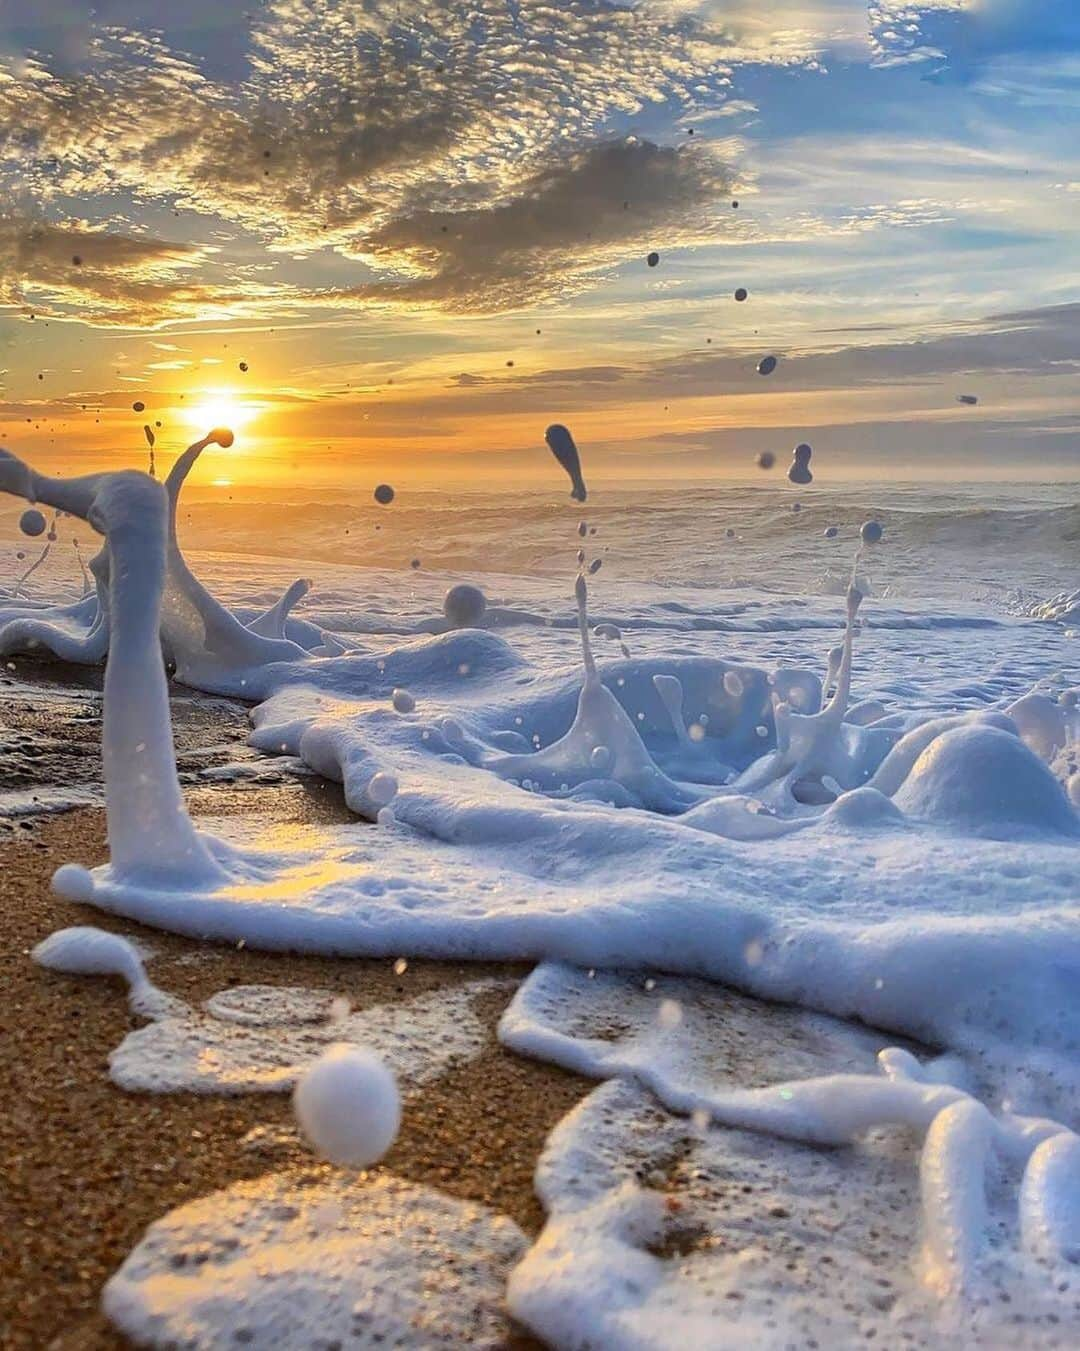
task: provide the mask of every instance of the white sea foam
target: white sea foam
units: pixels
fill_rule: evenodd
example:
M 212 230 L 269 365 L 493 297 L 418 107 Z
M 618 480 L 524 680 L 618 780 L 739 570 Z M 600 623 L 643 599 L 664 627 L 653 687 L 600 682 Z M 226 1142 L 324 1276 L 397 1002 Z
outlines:
M 474 1008 L 477 997 L 506 987 L 506 981 L 482 979 L 360 1009 L 340 1011 L 332 994 L 307 988 L 260 985 L 229 987 L 196 1008 L 157 988 L 147 976 L 139 948 L 123 937 L 85 925 L 55 932 L 34 949 L 33 957 L 43 967 L 75 974 L 118 975 L 126 978 L 132 1010 L 149 1022 L 131 1032 L 109 1055 L 110 1076 L 118 1086 L 133 1092 L 189 1092 L 229 1095 L 256 1092 L 285 1092 L 330 1049 L 341 1042 L 359 1045 L 382 1057 L 394 1075 L 410 1086 L 434 1079 L 451 1064 L 476 1057 L 486 1041 L 486 1031 Z M 70 895 L 89 874 L 82 871 L 60 880 Z
M 202 1009 L 177 1008 L 172 1016 L 152 1021 L 128 1034 L 108 1058 L 112 1080 L 129 1091 L 228 1094 L 289 1091 L 306 1068 L 337 1042 L 361 1045 L 381 1056 L 395 1075 L 408 1086 L 433 1080 L 451 1064 L 475 1058 L 486 1041 L 485 1029 L 474 1010 L 474 999 L 497 986 L 490 981 L 476 981 L 389 1003 L 372 1005 L 335 1018 L 332 996 L 313 990 L 258 986 L 236 987 L 213 996 Z
M 568 958 L 598 964 L 653 962 L 945 1042 L 997 1038 L 1071 1055 L 1079 1042 L 1076 981 L 1080 952 L 1074 881 L 1080 838 L 1076 808 L 1005 715 L 989 734 L 974 713 L 930 723 L 914 714 L 846 722 L 861 590 L 849 590 L 845 639 L 828 696 L 813 673 L 736 668 L 742 692 L 731 694 L 730 663 L 710 658 L 636 658 L 599 670 L 589 648 L 583 577 L 577 584 L 586 677 L 536 670 L 495 634 L 466 630 L 369 654 L 318 659 L 293 641 L 261 638 L 242 625 L 193 578 L 169 532 L 167 563 L 123 572 L 124 595 L 110 577 L 113 640 L 107 677 L 105 742 L 113 858 L 92 881 L 95 903 L 156 923 L 253 945 L 353 952 Z M 153 616 L 155 583 L 165 597 L 162 632 L 184 679 L 265 699 L 255 713 L 255 746 L 298 756 L 319 773 L 341 780 L 353 809 L 374 817 L 393 782 L 395 828 L 369 843 L 331 831 L 305 851 L 241 849 L 193 832 L 179 804 Z M 40 480 L 9 459 L 8 485 L 67 510 L 96 513 L 114 550 L 152 555 L 165 533 L 154 484 L 140 475 L 107 475 L 73 484 Z M 704 734 L 691 748 L 673 725 L 675 685 L 687 715 Z M 176 465 L 165 488 L 173 517 L 179 483 L 206 443 L 198 443 Z M 423 718 L 401 717 L 388 706 L 395 687 L 422 700 Z M 1062 703 L 1069 744 L 1076 741 L 1077 706 Z M 950 784 L 975 785 L 958 813 Z M 1018 871 L 1011 840 L 1031 839 Z M 743 954 L 753 940 L 763 955 L 751 967 Z M 905 732 L 919 740 L 919 755 L 905 751 Z
M 0 459 L 0 487 L 88 519 L 108 536 L 96 613 L 108 619 L 104 746 L 112 860 L 102 869 L 61 868 L 55 882 L 62 894 L 182 932 L 269 948 L 389 955 L 556 958 L 594 966 L 649 966 L 713 979 L 978 1054 L 979 1075 L 1025 1107 L 1050 1101 L 1074 1112 L 1080 1031 L 1080 921 L 1075 900 L 1080 824 L 1073 793 L 1079 725 L 1075 674 L 1039 661 L 1061 639 L 993 616 L 881 608 L 865 626 L 865 577 L 843 582 L 846 608 L 761 606 L 744 596 L 724 613 L 675 605 L 601 619 L 604 628 L 641 631 L 636 657 L 599 667 L 591 647 L 583 551 L 573 616 L 545 632 L 535 611 L 493 604 L 482 616 L 484 628 L 446 632 L 446 619 L 404 625 L 415 637 L 346 653 L 348 625 L 290 618 L 300 587 L 247 613 L 221 603 L 194 575 L 176 541 L 176 497 L 205 440 L 181 457 L 164 486 L 133 473 L 47 481 L 10 456 Z M 898 1122 L 923 1133 L 923 1278 L 912 1297 L 966 1298 L 983 1277 L 987 1221 L 979 1187 L 993 1158 L 1020 1170 L 1020 1247 L 1044 1262 L 1071 1253 L 1076 1223 L 1070 1192 L 1055 1186 L 1074 1156 L 1059 1124 L 1028 1126 L 891 1055 L 884 1079 L 859 1072 L 794 1078 L 776 1090 L 736 1088 L 679 1048 L 708 1038 L 712 1014 L 672 995 L 647 1030 L 626 1010 L 613 1037 L 541 1029 L 527 1002 L 553 970 L 542 968 L 504 1024 L 504 1035 L 551 1057 L 583 1056 L 578 1068 L 645 1078 L 670 1106 L 757 1132 L 831 1144 Z M 182 806 L 172 752 L 161 642 L 184 682 L 255 699 L 253 744 L 343 782 L 347 803 L 387 829 L 316 828 L 293 847 L 234 843 L 195 831 Z M 699 1301 L 679 1286 L 679 1320 L 663 1290 L 671 1273 L 640 1247 L 664 1239 L 655 1197 L 606 1187 L 598 1210 L 566 1216 L 552 1193 L 550 1230 L 515 1282 L 515 1308 L 557 1343 L 577 1346 L 582 1278 L 592 1269 L 603 1290 L 619 1262 L 641 1271 L 602 1302 L 604 1344 L 663 1345 L 718 1315 L 714 1286 Z M 326 1043 L 311 1027 L 232 1017 L 226 997 L 204 1010 L 172 1010 L 125 1040 L 112 1064 L 134 1063 L 143 1085 L 197 1087 L 199 1063 L 225 1064 L 212 1091 L 288 1086 Z M 934 697 L 922 702 L 897 634 L 915 627 L 949 645 L 956 626 L 1024 650 L 1017 672 L 957 680 L 955 652 L 938 663 Z M 764 1261 L 766 1296 L 749 1302 L 758 1334 L 776 1320 L 776 1272 Z M 820 1335 L 851 1330 L 837 1311 L 816 1309 L 808 1324 Z M 568 1280 L 551 1275 L 549 1258 L 581 1251 Z M 740 660 L 700 649 L 740 634 Z M 856 703 L 852 693 L 859 663 L 879 673 Z M 825 632 L 843 622 L 843 642 L 824 667 Z M 566 627 L 578 628 L 583 665 L 567 661 Z M 376 1043 L 373 1023 L 356 1039 L 328 1019 L 329 1037 Z M 396 1027 L 385 1054 L 392 1064 L 406 1039 Z M 928 1317 L 922 1305 L 909 1315 L 920 1337 Z M 92 960 L 75 939 L 71 970 Z M 994 1328 L 996 1305 L 975 1323 Z
M 348 1173 L 315 1182 L 306 1174 L 282 1173 L 240 1183 L 182 1207 L 154 1223 L 105 1288 L 103 1303 L 108 1318 L 137 1345 L 160 1348 L 183 1345 L 197 1351 L 236 1345 L 473 1346 L 491 1349 L 505 1344 L 510 1329 L 503 1298 L 507 1271 L 526 1245 L 520 1230 L 508 1218 L 384 1174 L 363 1181 Z
M 340 1041 L 330 1047 L 301 1074 L 293 1093 L 294 1112 L 305 1136 L 320 1155 L 339 1166 L 369 1168 L 385 1155 L 397 1137 L 401 1120 L 401 1102 L 396 1080 L 383 1061 L 369 1049 Z
M 987 1111 L 972 1090 L 973 1074 L 952 1056 L 924 1064 L 906 1049 L 881 1047 L 870 1033 L 787 1009 L 762 1009 L 715 987 L 664 977 L 594 972 L 548 964 L 533 972 L 502 1019 L 500 1037 L 515 1049 L 615 1083 L 592 1094 L 551 1135 L 537 1172 L 537 1189 L 550 1215 L 547 1227 L 510 1282 L 511 1309 L 548 1343 L 562 1347 L 669 1347 L 723 1339 L 771 1346 L 844 1345 L 875 1337 L 927 1346 L 949 1335 L 960 1345 L 997 1344 L 1010 1328 L 1023 1345 L 1067 1346 L 1080 1320 L 1076 1292 L 1059 1275 L 1068 1265 L 1080 1222 L 1080 1196 L 1069 1175 L 1078 1137 L 1056 1121 Z M 819 1147 L 846 1147 L 830 1156 Z
M 724 1343 L 771 1348 L 865 1344 L 1064 1347 L 1074 1344 L 1080 1309 L 1061 1257 L 1060 1239 L 1076 1226 L 1075 1188 L 1066 1203 L 1054 1203 L 1046 1178 L 1068 1166 L 1076 1136 L 1039 1124 L 1025 1137 L 1018 1127 L 1015 1151 L 999 1147 L 1000 1125 L 974 1100 L 944 1086 L 909 1084 L 903 1091 L 913 1103 L 937 1095 L 942 1101 L 922 1145 L 904 1111 L 889 1107 L 861 1121 L 876 1128 L 844 1148 L 825 1149 L 771 1135 L 766 1120 L 711 1124 L 670 1116 L 637 1082 L 618 1078 L 598 1089 L 554 1129 L 539 1163 L 535 1185 L 550 1217 L 540 1238 L 511 1276 L 507 1297 L 513 1314 L 553 1347 L 645 1351 Z M 822 1080 L 819 1103 L 837 1121 L 854 1103 L 842 1077 Z M 804 1109 L 799 1081 L 756 1092 L 796 1119 Z M 996 1185 L 1000 1166 L 1008 1185 Z

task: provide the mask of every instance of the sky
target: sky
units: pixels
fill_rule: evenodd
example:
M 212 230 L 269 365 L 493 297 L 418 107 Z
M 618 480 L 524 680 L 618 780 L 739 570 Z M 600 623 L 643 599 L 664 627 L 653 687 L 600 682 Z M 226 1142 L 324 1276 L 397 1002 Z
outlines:
M 478 0 L 94 0 L 0 0 L 0 441 L 51 473 L 146 463 L 148 426 L 165 458 L 218 422 L 236 430 L 236 446 L 207 472 L 235 484 L 306 482 L 355 488 L 380 479 L 453 484 L 539 481 L 551 473 L 542 431 L 553 420 L 571 426 L 592 476 L 613 481 L 748 478 L 758 452 L 811 442 L 817 470 L 838 479 L 1080 479 L 1080 6 L 1071 0 Z M 766 354 L 779 358 L 771 376 L 756 369 Z

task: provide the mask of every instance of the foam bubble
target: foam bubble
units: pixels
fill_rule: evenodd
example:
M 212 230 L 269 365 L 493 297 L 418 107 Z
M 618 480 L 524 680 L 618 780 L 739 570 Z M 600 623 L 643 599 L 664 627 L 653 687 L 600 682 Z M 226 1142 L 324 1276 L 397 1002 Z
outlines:
M 59 866 L 52 876 L 52 887 L 55 893 L 75 903 L 87 903 L 92 900 L 94 892 L 94 879 L 90 871 L 81 865 L 70 863 Z
M 398 783 L 394 775 L 384 771 L 378 771 L 368 782 L 366 789 L 366 795 L 376 807 L 386 806 L 396 795 L 398 791 Z
M 382 1158 L 396 1140 L 401 1118 L 400 1097 L 395 1079 L 378 1056 L 358 1047 L 342 1043 L 328 1049 L 304 1074 L 294 1090 L 293 1104 L 301 1130 L 321 1155 L 342 1167 L 368 1168 Z

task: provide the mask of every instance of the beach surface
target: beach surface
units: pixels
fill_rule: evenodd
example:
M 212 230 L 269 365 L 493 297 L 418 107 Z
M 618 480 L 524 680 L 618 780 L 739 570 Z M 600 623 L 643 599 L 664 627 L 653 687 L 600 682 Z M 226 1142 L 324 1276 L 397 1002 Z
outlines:
M 50 892 L 50 878 L 57 865 L 75 858 L 91 866 L 107 858 L 104 811 L 93 806 L 8 820 L 0 836 L 0 893 L 8 939 L 0 959 L 3 992 L 0 1038 L 8 1071 L 7 1108 L 0 1116 L 0 1151 L 7 1175 L 0 1193 L 0 1343 L 6 1348 L 107 1348 L 125 1344 L 98 1312 L 101 1289 L 153 1220 L 188 1201 L 244 1179 L 290 1167 L 308 1168 L 313 1180 L 331 1173 L 295 1135 L 289 1095 L 134 1095 L 123 1092 L 108 1079 L 107 1055 L 137 1023 L 120 994 L 120 981 L 80 978 L 44 971 L 29 959 L 33 946 L 59 927 L 87 923 L 134 938 L 153 952 L 150 970 L 159 987 L 195 1003 L 233 984 L 310 986 L 347 998 L 357 1010 L 492 975 L 521 979 L 526 966 L 412 961 L 400 976 L 390 961 L 336 961 L 281 953 L 271 955 L 190 941 L 64 901 Z M 499 1210 L 534 1235 L 543 1221 L 531 1176 L 547 1133 L 593 1085 L 554 1066 L 515 1056 L 498 1046 L 494 1027 L 514 988 L 510 984 L 476 1001 L 489 1038 L 479 1057 L 450 1069 L 405 1098 L 402 1131 L 381 1167 L 402 1177 Z M 8 700 L 3 715 L 7 740 L 16 726 L 29 745 L 53 742 L 91 789 L 100 771 L 100 726 L 92 713 L 96 673 L 18 662 L 18 680 L 30 684 L 31 698 Z M 186 789 L 193 818 L 241 814 L 284 825 L 349 819 L 336 784 L 277 776 L 281 782 L 215 782 Z M 244 725 L 243 709 L 183 693 L 173 706 L 180 762 L 196 740 L 228 748 Z M 522 1331 L 508 1345 L 521 1348 L 538 1344 Z M 28 760 L 56 772 L 49 753 Z

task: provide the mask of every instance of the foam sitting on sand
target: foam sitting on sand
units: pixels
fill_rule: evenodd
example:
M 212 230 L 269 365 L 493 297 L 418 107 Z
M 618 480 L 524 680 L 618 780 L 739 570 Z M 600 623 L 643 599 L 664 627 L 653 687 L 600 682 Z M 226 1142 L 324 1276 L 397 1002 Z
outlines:
M 246 1181 L 185 1205 L 154 1223 L 105 1288 L 102 1307 L 112 1322 L 138 1345 L 163 1348 L 179 1344 L 202 1351 L 226 1345 L 285 1346 L 318 1345 L 467 1345 L 493 1349 L 505 1345 L 511 1329 L 503 1301 L 507 1273 L 527 1244 L 514 1222 L 487 1209 L 384 1174 L 365 1178 L 343 1173 L 315 1182 L 308 1173 L 291 1172 Z
M 184 1092 L 225 1095 L 289 1091 L 332 1045 L 344 1042 L 359 1044 L 384 1058 L 394 1075 L 410 1086 L 433 1080 L 451 1063 L 476 1057 L 486 1041 L 486 1031 L 473 1006 L 482 995 L 508 988 L 508 982 L 495 979 L 478 980 L 356 1010 L 330 993 L 301 987 L 233 986 L 214 995 L 198 1008 L 156 987 L 146 973 L 142 952 L 130 940 L 88 925 L 58 930 L 35 947 L 32 958 L 46 969 L 80 975 L 116 975 L 128 982 L 130 1007 L 147 1024 L 130 1032 L 109 1055 L 110 1077 L 125 1091 L 155 1093 Z
M 501 1021 L 499 1038 L 513 1049 L 612 1082 L 572 1112 L 550 1136 L 537 1171 L 537 1189 L 549 1213 L 548 1226 L 510 1280 L 510 1308 L 544 1340 L 559 1347 L 666 1347 L 718 1338 L 771 1346 L 844 1344 L 878 1335 L 929 1346 L 951 1332 L 962 1345 L 997 1340 L 1009 1327 L 1024 1345 L 1066 1346 L 1080 1312 L 1066 1273 L 1080 1243 L 1080 1193 L 1069 1171 L 1080 1153 L 1078 1136 L 1057 1121 L 987 1111 L 973 1090 L 971 1072 L 953 1056 L 924 1063 L 905 1048 L 882 1046 L 870 1033 L 784 1009 L 749 1008 L 723 990 L 665 977 L 596 972 L 546 964 L 529 976 Z
M 54 932 L 35 946 L 32 953 L 33 960 L 44 968 L 69 974 L 120 976 L 127 983 L 129 1004 L 133 1013 L 145 1018 L 158 1019 L 181 1016 L 187 1011 L 187 1005 L 155 986 L 146 973 L 142 951 L 130 940 L 92 926 L 74 926 Z
M 1055 1201 L 1050 1184 L 1075 1160 L 1076 1136 L 1050 1123 L 1002 1123 L 973 1098 L 944 1084 L 868 1075 L 782 1083 L 742 1094 L 749 1108 L 737 1122 L 672 1117 L 633 1079 L 615 1079 L 599 1088 L 554 1128 L 537 1167 L 536 1184 L 549 1222 L 509 1281 L 508 1300 L 513 1314 L 548 1344 L 575 1351 L 601 1345 L 619 1351 L 665 1351 L 685 1345 L 840 1346 L 877 1342 L 923 1347 L 1019 1344 L 1062 1351 L 1073 1343 L 1080 1312 L 1067 1257 L 1079 1214 L 1072 1184 Z M 912 1056 L 895 1052 L 885 1060 L 886 1073 L 924 1073 Z M 827 1119 L 828 1134 L 855 1142 L 828 1149 L 799 1142 L 819 1139 Z M 986 1187 L 1000 1166 L 1011 1185 Z

